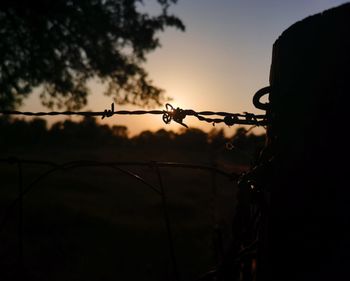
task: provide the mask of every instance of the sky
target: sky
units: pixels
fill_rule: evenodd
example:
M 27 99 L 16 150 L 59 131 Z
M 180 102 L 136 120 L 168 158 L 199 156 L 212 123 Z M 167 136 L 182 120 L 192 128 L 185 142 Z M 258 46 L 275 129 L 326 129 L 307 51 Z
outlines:
M 237 113 L 250 112 L 260 114 L 264 113 L 254 108 L 252 104 L 252 97 L 256 91 L 269 84 L 269 74 L 273 44 L 282 32 L 294 23 L 308 16 L 339 5 L 349 1 L 330 0 L 196 0 L 178 0 L 177 4 L 171 7 L 170 12 L 180 17 L 186 26 L 186 32 L 170 29 L 159 35 L 162 47 L 149 54 L 145 67 L 154 83 L 165 90 L 167 95 L 173 98 L 172 105 L 184 109 L 222 111 Z M 148 115 L 150 116 L 116 116 L 104 119 L 103 123 L 114 125 L 127 125 L 130 135 L 135 135 L 144 130 L 157 130 L 162 128 L 176 131 L 182 127 L 174 122 L 168 125 L 163 123 L 161 116 Z M 103 89 L 96 82 L 91 82 L 90 86 L 93 93 L 89 98 L 89 102 L 85 109 L 99 111 L 110 108 L 112 101 L 110 97 L 102 96 Z M 22 110 L 37 111 L 46 110 L 40 104 L 37 95 L 33 94 L 20 109 Z M 201 122 L 192 117 L 187 117 L 184 122 L 190 127 L 196 127 L 208 132 L 214 127 L 210 124 Z M 145 8 L 151 11 L 155 8 L 154 0 L 144 0 Z M 225 132 L 229 135 L 234 132 L 235 127 L 228 127 L 224 125 L 216 125 L 216 129 L 225 128 Z M 114 110 L 137 110 L 137 107 L 116 105 Z M 59 118 L 48 117 L 48 123 L 56 122 Z M 261 133 L 263 129 L 258 129 L 256 133 Z

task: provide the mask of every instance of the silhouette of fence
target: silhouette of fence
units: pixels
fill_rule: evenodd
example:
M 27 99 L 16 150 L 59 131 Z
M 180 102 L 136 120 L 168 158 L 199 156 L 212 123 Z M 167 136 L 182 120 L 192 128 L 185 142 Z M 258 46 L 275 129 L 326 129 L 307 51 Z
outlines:
M 18 253 L 19 265 L 23 267 L 23 209 L 24 197 L 39 184 L 42 180 L 59 171 L 69 171 L 85 167 L 101 167 L 116 170 L 134 179 L 150 189 L 161 198 L 162 213 L 166 229 L 170 260 L 172 265 L 173 279 L 177 281 L 181 279 L 176 256 L 168 207 L 168 198 L 166 189 L 163 181 L 162 168 L 177 168 L 202 170 L 212 174 L 212 183 L 213 199 L 216 194 L 216 175 L 220 175 L 232 181 L 239 181 L 240 175 L 233 173 L 229 173 L 212 166 L 192 164 L 163 162 L 110 162 L 88 161 L 74 161 L 61 164 L 50 161 L 29 160 L 12 157 L 13 158 L 0 159 L 0 163 L 16 165 L 18 177 L 18 195 L 6 208 L 0 222 L 0 233 L 2 232 L 14 209 L 18 206 Z M 267 115 L 254 115 L 246 112 L 242 114 L 236 113 L 205 111 L 198 112 L 191 109 L 184 110 L 167 104 L 165 110 L 157 110 L 115 111 L 113 103 L 110 109 L 99 112 L 76 112 L 72 111 L 54 112 L 28 112 L 0 110 L 0 115 L 45 116 L 63 115 L 68 116 L 74 115 L 95 117 L 99 115 L 103 118 L 118 115 L 142 115 L 146 114 L 161 115 L 164 123 L 169 124 L 172 120 L 187 128 L 184 119 L 188 116 L 193 116 L 199 120 L 213 124 L 222 123 L 228 126 L 237 125 L 263 126 L 267 125 Z M 241 261 L 246 264 L 252 264 L 243 260 L 247 257 L 251 260 L 255 258 L 257 241 L 257 236 L 260 212 L 258 204 L 252 203 L 251 194 L 247 198 L 238 198 L 238 203 L 240 219 L 247 219 L 235 225 L 237 233 L 237 245 L 233 245 L 232 252 L 233 256 L 226 258 L 226 262 L 233 261 L 238 267 Z M 49 168 L 26 185 L 23 179 L 23 171 L 25 165 L 38 165 Z M 147 167 L 152 168 L 158 183 L 154 184 L 127 168 L 132 166 Z M 270 92 L 270 87 L 265 87 L 257 92 L 254 97 L 253 102 L 256 107 L 265 110 L 268 105 L 260 102 L 261 97 Z M 252 187 L 249 180 L 242 180 L 242 194 L 248 194 L 252 193 Z M 244 240 L 250 243 L 242 243 L 242 233 L 250 232 L 250 237 Z M 217 250 L 222 259 L 223 251 L 219 246 Z M 209 273 L 203 278 L 211 278 Z M 253 271 L 249 267 L 246 271 Z M 240 272 L 241 268 L 235 271 Z
M 174 280 L 181 280 L 173 238 L 170 215 L 168 208 L 168 202 L 167 189 L 163 180 L 162 169 L 167 168 L 172 170 L 177 169 L 187 169 L 204 171 L 212 175 L 212 179 L 211 183 L 213 196 L 211 200 L 214 200 L 217 192 L 216 181 L 217 174 L 231 181 L 237 181 L 239 177 L 238 174 L 226 172 L 213 166 L 168 162 L 111 162 L 89 161 L 73 161 L 60 164 L 51 161 L 29 160 L 12 157 L 0 159 L 1 165 L 15 165 L 17 172 L 17 182 L 18 188 L 17 195 L 5 209 L 0 219 L 0 233 L 3 231 L 15 209 L 18 210 L 18 254 L 19 266 L 22 267 L 24 262 L 23 255 L 23 241 L 24 233 L 23 229 L 24 201 L 27 194 L 38 186 L 40 182 L 59 171 L 71 171 L 82 168 L 93 167 L 101 167 L 105 169 L 111 169 L 119 172 L 137 181 L 154 192 L 156 195 L 160 196 L 161 202 L 163 220 L 166 228 L 166 235 L 168 243 L 169 254 L 172 267 L 172 271 Z M 23 178 L 23 173 L 28 165 L 32 165 L 40 166 L 46 169 L 30 182 L 26 184 Z M 152 183 L 143 177 L 129 169 L 131 167 L 137 167 L 150 168 L 154 174 L 157 180 L 157 184 Z M 217 252 L 222 252 L 222 245 L 218 245 Z M 215 208 L 214 203 L 211 207 Z

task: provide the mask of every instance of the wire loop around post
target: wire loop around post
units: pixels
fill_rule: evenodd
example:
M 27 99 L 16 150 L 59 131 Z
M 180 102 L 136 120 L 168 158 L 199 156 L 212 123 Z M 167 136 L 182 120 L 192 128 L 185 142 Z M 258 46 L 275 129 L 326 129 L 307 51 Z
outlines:
M 260 101 L 262 97 L 266 95 L 271 93 L 271 86 L 268 86 L 261 89 L 256 92 L 253 98 L 253 103 L 256 108 L 263 110 L 265 110 L 265 111 L 269 109 L 270 105 L 269 103 L 263 103 Z

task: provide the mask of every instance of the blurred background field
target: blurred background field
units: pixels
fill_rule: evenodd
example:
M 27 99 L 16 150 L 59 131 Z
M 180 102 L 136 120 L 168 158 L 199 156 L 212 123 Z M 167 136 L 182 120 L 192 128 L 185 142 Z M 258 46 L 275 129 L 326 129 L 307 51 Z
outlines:
M 20 259 L 19 238 L 19 204 L 8 213 L 8 207 L 18 196 L 18 165 L 2 162 L 0 166 L 1 187 L 0 192 L 0 218 L 8 217 L 0 232 L 0 280 L 7 280 L 122 280 L 173 280 L 173 266 L 171 261 L 161 196 L 143 183 L 118 170 L 107 167 L 81 167 L 65 170 L 59 169 L 38 182 L 24 197 L 22 238 L 24 255 Z M 62 163 L 74 160 L 111 161 L 169 161 L 214 166 L 229 173 L 240 173 L 248 168 L 264 141 L 264 137 L 247 134 L 244 128 L 239 129 L 234 136 L 226 137 L 222 131 L 214 130 L 208 134 L 194 128 L 177 133 L 161 130 L 154 132 L 144 132 L 132 138 L 128 137 L 127 128 L 111 128 L 99 125 L 90 117 L 78 123 L 64 120 L 47 129 L 45 121 L 38 119 L 29 122 L 21 120 L 1 120 L 0 159 L 7 159 L 14 156 L 23 159 L 43 160 Z M 237 187 L 235 182 L 224 176 L 205 170 L 182 168 L 161 167 L 160 172 L 165 190 L 177 265 L 181 280 L 194 280 L 214 266 L 231 242 L 231 224 L 235 209 Z M 38 177 L 51 168 L 44 165 L 22 163 L 24 189 Z M 148 183 L 159 188 L 159 181 L 154 167 L 133 165 L 122 168 L 142 177 Z

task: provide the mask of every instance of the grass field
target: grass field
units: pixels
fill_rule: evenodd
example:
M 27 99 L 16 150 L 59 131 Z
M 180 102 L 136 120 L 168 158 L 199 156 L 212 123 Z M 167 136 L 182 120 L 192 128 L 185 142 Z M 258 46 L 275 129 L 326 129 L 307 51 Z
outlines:
M 24 198 L 23 237 L 23 252 L 22 265 L 19 256 L 19 211 L 18 204 L 10 213 L 9 218 L 0 233 L 0 280 L 173 280 L 173 269 L 169 251 L 169 243 L 166 230 L 161 196 L 145 185 L 121 172 L 107 167 L 85 167 L 72 170 L 59 170 L 39 182 Z M 193 280 L 216 265 L 221 248 L 227 247 L 231 238 L 231 221 L 234 214 L 236 188 L 235 183 L 224 177 L 208 171 L 192 170 L 181 168 L 160 168 L 165 189 L 177 264 L 181 280 Z M 13 155 L 23 158 L 49 160 L 61 163 L 72 160 L 125 161 L 172 161 L 202 164 L 211 164 L 214 160 L 207 152 L 192 150 L 184 150 L 146 149 L 142 147 L 122 148 L 97 147 L 93 149 L 37 148 L 18 148 L 2 152 L 1 158 Z M 1 185 L 0 196 L 1 219 L 4 215 L 7 207 L 18 195 L 18 171 L 16 165 L 1 163 L 0 168 Z M 25 187 L 49 167 L 23 164 L 23 180 Z M 154 168 L 132 166 L 127 169 L 141 176 L 154 186 L 160 187 Z M 232 171 L 240 171 L 246 167 L 223 162 L 217 159 L 216 164 Z

